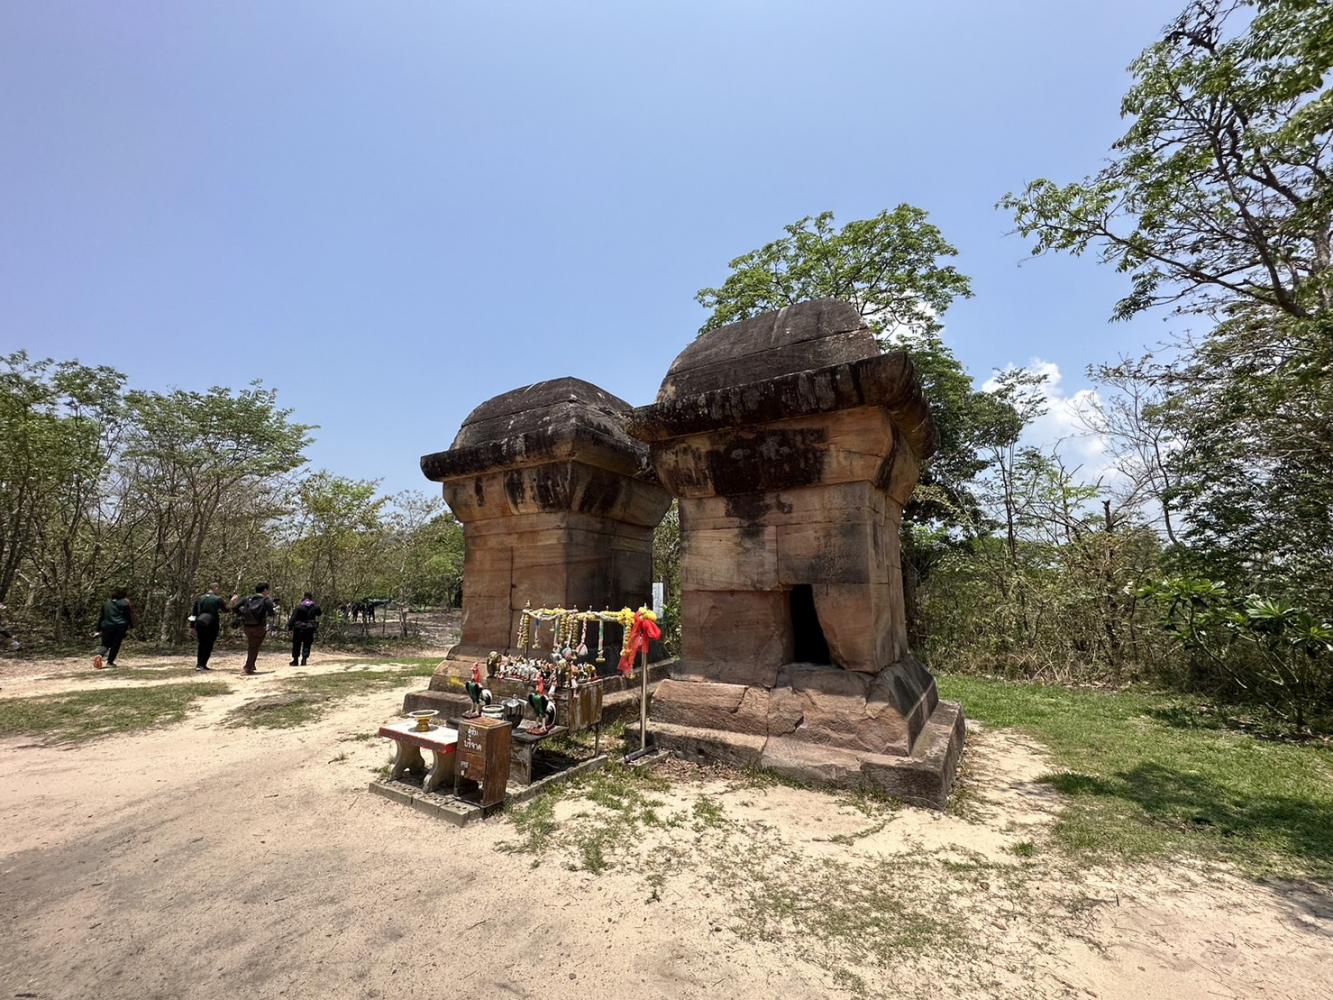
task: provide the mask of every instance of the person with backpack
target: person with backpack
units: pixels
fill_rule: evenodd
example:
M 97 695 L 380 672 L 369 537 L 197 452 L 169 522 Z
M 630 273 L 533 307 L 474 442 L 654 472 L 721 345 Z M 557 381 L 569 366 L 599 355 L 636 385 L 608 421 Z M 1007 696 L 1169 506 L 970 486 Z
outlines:
M 257 673 L 256 664 L 259 651 L 267 634 L 267 620 L 276 615 L 276 606 L 268 595 L 269 587 L 267 583 L 260 583 L 255 586 L 255 593 L 236 604 L 234 609 L 242 625 L 247 642 L 247 657 L 243 670 L 243 674 L 250 675 Z
M 238 595 L 233 594 L 230 601 L 221 598 L 216 584 L 209 587 L 207 592 L 196 600 L 190 622 L 191 626 L 195 631 L 197 643 L 197 655 L 196 672 L 204 672 L 211 670 L 208 663 L 220 630 L 221 617 L 238 599 Z
M 129 630 L 137 621 L 137 613 L 124 588 L 116 588 L 102 608 L 97 627 L 101 644 L 99 651 L 93 658 L 93 668 L 98 669 L 117 667 L 116 661 L 121 645 Z
M 289 666 L 306 665 L 318 626 L 318 618 L 323 612 L 315 601 L 311 592 L 305 592 L 302 600 L 293 611 L 286 626 L 292 633 L 292 658 Z
M 11 652 L 17 652 L 23 645 L 16 636 L 7 628 L 0 624 L 0 643 Z M 4 604 L 0 603 L 0 612 L 4 612 L 8 607 Z

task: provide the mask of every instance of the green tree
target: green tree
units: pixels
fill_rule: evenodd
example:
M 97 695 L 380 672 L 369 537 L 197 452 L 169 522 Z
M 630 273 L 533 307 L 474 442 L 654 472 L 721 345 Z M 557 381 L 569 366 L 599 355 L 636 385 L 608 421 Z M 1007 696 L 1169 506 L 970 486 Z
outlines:
M 380 516 L 389 499 L 376 496 L 380 484 L 376 481 L 358 480 L 322 471 L 306 477 L 297 487 L 298 513 L 301 523 L 299 548 L 307 554 L 307 587 L 327 595 L 330 600 L 358 599 L 372 596 L 366 589 L 384 576 L 378 564 L 385 538 Z M 394 578 L 390 574 L 386 582 L 392 585 Z
M 1116 305 L 1115 316 L 1127 317 L 1155 305 L 1171 302 L 1191 311 L 1211 312 L 1245 302 L 1300 319 L 1318 316 L 1332 304 L 1330 211 L 1333 207 L 1333 92 L 1333 5 L 1315 0 L 1194 0 L 1130 67 L 1135 82 L 1122 102 L 1122 115 L 1133 120 L 1104 168 L 1081 181 L 1063 185 L 1041 178 L 1000 202 L 1014 213 L 1020 234 L 1034 238 L 1033 252 L 1060 251 L 1080 254 L 1095 247 L 1102 261 L 1131 276 L 1131 291 Z
M 1177 444 L 1170 458 L 1171 498 L 1187 512 L 1189 550 L 1180 555 L 1185 569 L 1333 613 L 1333 516 L 1333 348 L 1333 338 L 1323 321 L 1297 320 L 1266 309 L 1245 308 L 1222 323 L 1180 360 L 1148 367 L 1145 372 L 1168 398 L 1166 409 Z
M 0 360 L 0 513 L 0 601 L 5 599 L 18 579 L 27 576 L 29 596 L 41 589 L 49 599 L 43 602 L 54 630 L 62 633 L 82 623 L 96 590 L 119 568 L 105 535 L 125 512 L 108 491 L 111 465 L 123 425 L 123 375 L 107 367 L 86 367 L 76 362 L 32 361 L 21 351 Z
M 1216 325 L 1163 362 L 1151 357 L 1103 369 L 1105 378 L 1149 405 L 1122 412 L 1120 424 L 1137 455 L 1141 481 L 1158 497 L 1168 535 L 1189 545 L 1173 555 L 1183 569 L 1323 608 L 1332 609 L 1333 499 L 1333 276 L 1333 4 L 1308 0 L 1194 0 L 1131 65 L 1134 82 L 1121 107 L 1130 124 L 1101 171 L 1065 186 L 1041 179 L 1002 200 L 1037 253 L 1095 251 L 1131 278 L 1130 290 L 1113 314 L 1124 318 L 1161 303 L 1214 318 Z
M 415 536 L 414 546 L 421 555 L 413 564 L 415 601 L 425 603 L 442 604 L 453 607 L 461 606 L 462 600 L 463 572 L 465 551 L 462 525 L 450 511 L 444 511 L 425 525 Z
M 0 601 L 4 600 L 36 541 L 38 524 L 47 515 L 58 480 L 56 466 L 65 450 L 57 412 L 58 398 L 48 376 L 52 361 L 32 362 L 23 351 L 0 358 L 0 488 Z
M 978 535 L 970 544 L 945 553 L 924 591 L 924 603 L 933 625 L 926 650 L 932 662 L 946 663 L 950 670 L 1005 674 L 1067 682 L 1119 682 L 1127 676 L 1164 665 L 1142 605 L 1133 592 L 1161 571 L 1161 542 L 1156 532 L 1141 519 L 1135 497 L 1118 502 L 1100 483 L 1087 483 L 1056 454 L 1020 446 L 1003 473 L 993 472 L 988 500 L 1004 530 Z M 1012 536 L 1003 516 L 1012 509 Z
M 653 580 L 662 582 L 664 587 L 664 600 L 662 621 L 663 641 L 673 654 L 680 650 L 681 628 L 680 606 L 681 594 L 681 540 L 679 504 L 674 499 L 653 534 Z
M 919 336 L 939 332 L 939 318 L 957 297 L 971 297 L 970 281 L 951 265 L 940 264 L 941 259 L 958 255 L 920 208 L 904 204 L 865 220 L 854 220 L 837 230 L 832 211 L 806 217 L 785 227 L 786 235 L 729 262 L 730 274 L 720 288 L 703 288 L 695 297 L 711 314 L 703 326 L 705 331 L 802 301 L 831 297 L 853 303 L 878 333 L 899 329 Z
M 142 516 L 132 532 L 131 548 L 145 552 L 133 572 L 144 588 L 145 624 L 156 622 L 161 640 L 177 640 L 184 632 L 185 611 L 199 586 L 200 572 L 225 521 L 239 521 L 246 529 L 239 534 L 238 547 L 243 559 L 238 573 L 253 566 L 267 545 L 262 533 L 281 512 L 281 478 L 304 463 L 310 427 L 291 421 L 291 411 L 278 408 L 276 392 L 256 384 L 238 392 L 218 387 L 203 393 L 178 390 L 168 393 L 136 391 L 127 395 L 132 422 L 126 438 L 123 460 L 132 485 L 124 501 Z

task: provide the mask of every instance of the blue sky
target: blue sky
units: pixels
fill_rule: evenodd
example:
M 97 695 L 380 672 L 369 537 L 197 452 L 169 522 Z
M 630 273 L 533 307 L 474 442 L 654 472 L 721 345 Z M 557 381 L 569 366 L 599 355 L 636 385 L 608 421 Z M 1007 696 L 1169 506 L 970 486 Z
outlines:
M 905 201 L 923 207 L 957 248 L 977 295 L 946 314 L 946 338 L 981 383 L 994 367 L 1040 359 L 1061 371 L 1060 394 L 1076 394 L 1086 365 L 1157 343 L 1167 333 L 1161 315 L 1113 325 L 1107 320 L 1125 280 L 1088 259 L 1033 259 L 994 202 L 1036 175 L 1068 180 L 1095 169 L 1118 134 L 1127 65 L 1176 11 L 1180 1 L 1033 0 L 917 2 L 393 2 L 72 3 L 44 0 L 0 7 L 0 347 L 117 366 L 144 388 L 236 386 L 260 377 L 317 430 L 312 465 L 383 482 L 386 490 L 434 488 L 419 475 L 418 455 L 447 447 L 466 412 L 489 395 L 545 378 L 578 374 L 637 404 L 650 401 L 667 366 L 704 319 L 693 292 L 724 280 L 727 260 L 778 235 L 786 222 L 829 208 L 844 222 Z

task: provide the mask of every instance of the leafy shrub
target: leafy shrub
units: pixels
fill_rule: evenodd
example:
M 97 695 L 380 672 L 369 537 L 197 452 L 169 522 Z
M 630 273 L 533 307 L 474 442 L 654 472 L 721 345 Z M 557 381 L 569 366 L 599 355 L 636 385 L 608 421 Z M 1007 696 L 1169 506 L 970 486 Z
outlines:
M 1223 583 L 1196 577 L 1174 577 L 1141 587 L 1139 596 L 1156 601 L 1162 607 L 1161 627 L 1217 673 L 1219 680 L 1250 695 L 1300 731 L 1308 730 L 1311 720 L 1333 709 L 1333 625 L 1304 608 L 1255 594 L 1235 597 Z

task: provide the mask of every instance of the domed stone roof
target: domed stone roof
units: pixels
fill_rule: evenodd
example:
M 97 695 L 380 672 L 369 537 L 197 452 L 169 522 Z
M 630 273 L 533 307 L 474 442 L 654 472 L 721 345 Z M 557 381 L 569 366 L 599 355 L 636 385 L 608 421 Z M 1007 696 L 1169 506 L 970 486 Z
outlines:
M 587 381 L 573 377 L 562 377 L 517 388 L 493 397 L 476 407 L 465 419 L 452 444 L 452 448 L 470 447 L 490 442 L 503 441 L 516 435 L 581 426 L 596 428 L 611 436 L 624 435 L 622 418 L 632 410 L 628 403 Z
M 514 389 L 487 400 L 473 410 L 464 421 L 449 450 L 422 456 L 421 465 L 425 476 L 437 481 L 504 467 L 513 467 L 578 456 L 601 466 L 633 474 L 646 469 L 647 449 L 626 433 L 625 422 L 632 409 L 626 402 L 581 378 L 563 377 Z
M 663 402 L 683 396 L 752 383 L 794 373 L 862 360 L 882 354 L 873 334 L 853 305 L 839 300 L 822 299 L 803 302 L 710 331 L 698 337 L 677 356 L 660 388 L 656 401 Z
M 907 353 L 900 350 L 883 352 L 854 305 L 826 298 L 802 303 L 713 330 L 697 338 L 677 356 L 660 388 L 655 403 L 634 410 L 628 424 L 630 434 L 642 441 L 656 443 L 682 436 L 707 433 L 723 426 L 739 427 L 868 406 L 882 407 L 919 460 L 933 454 L 938 440 L 917 373 Z

